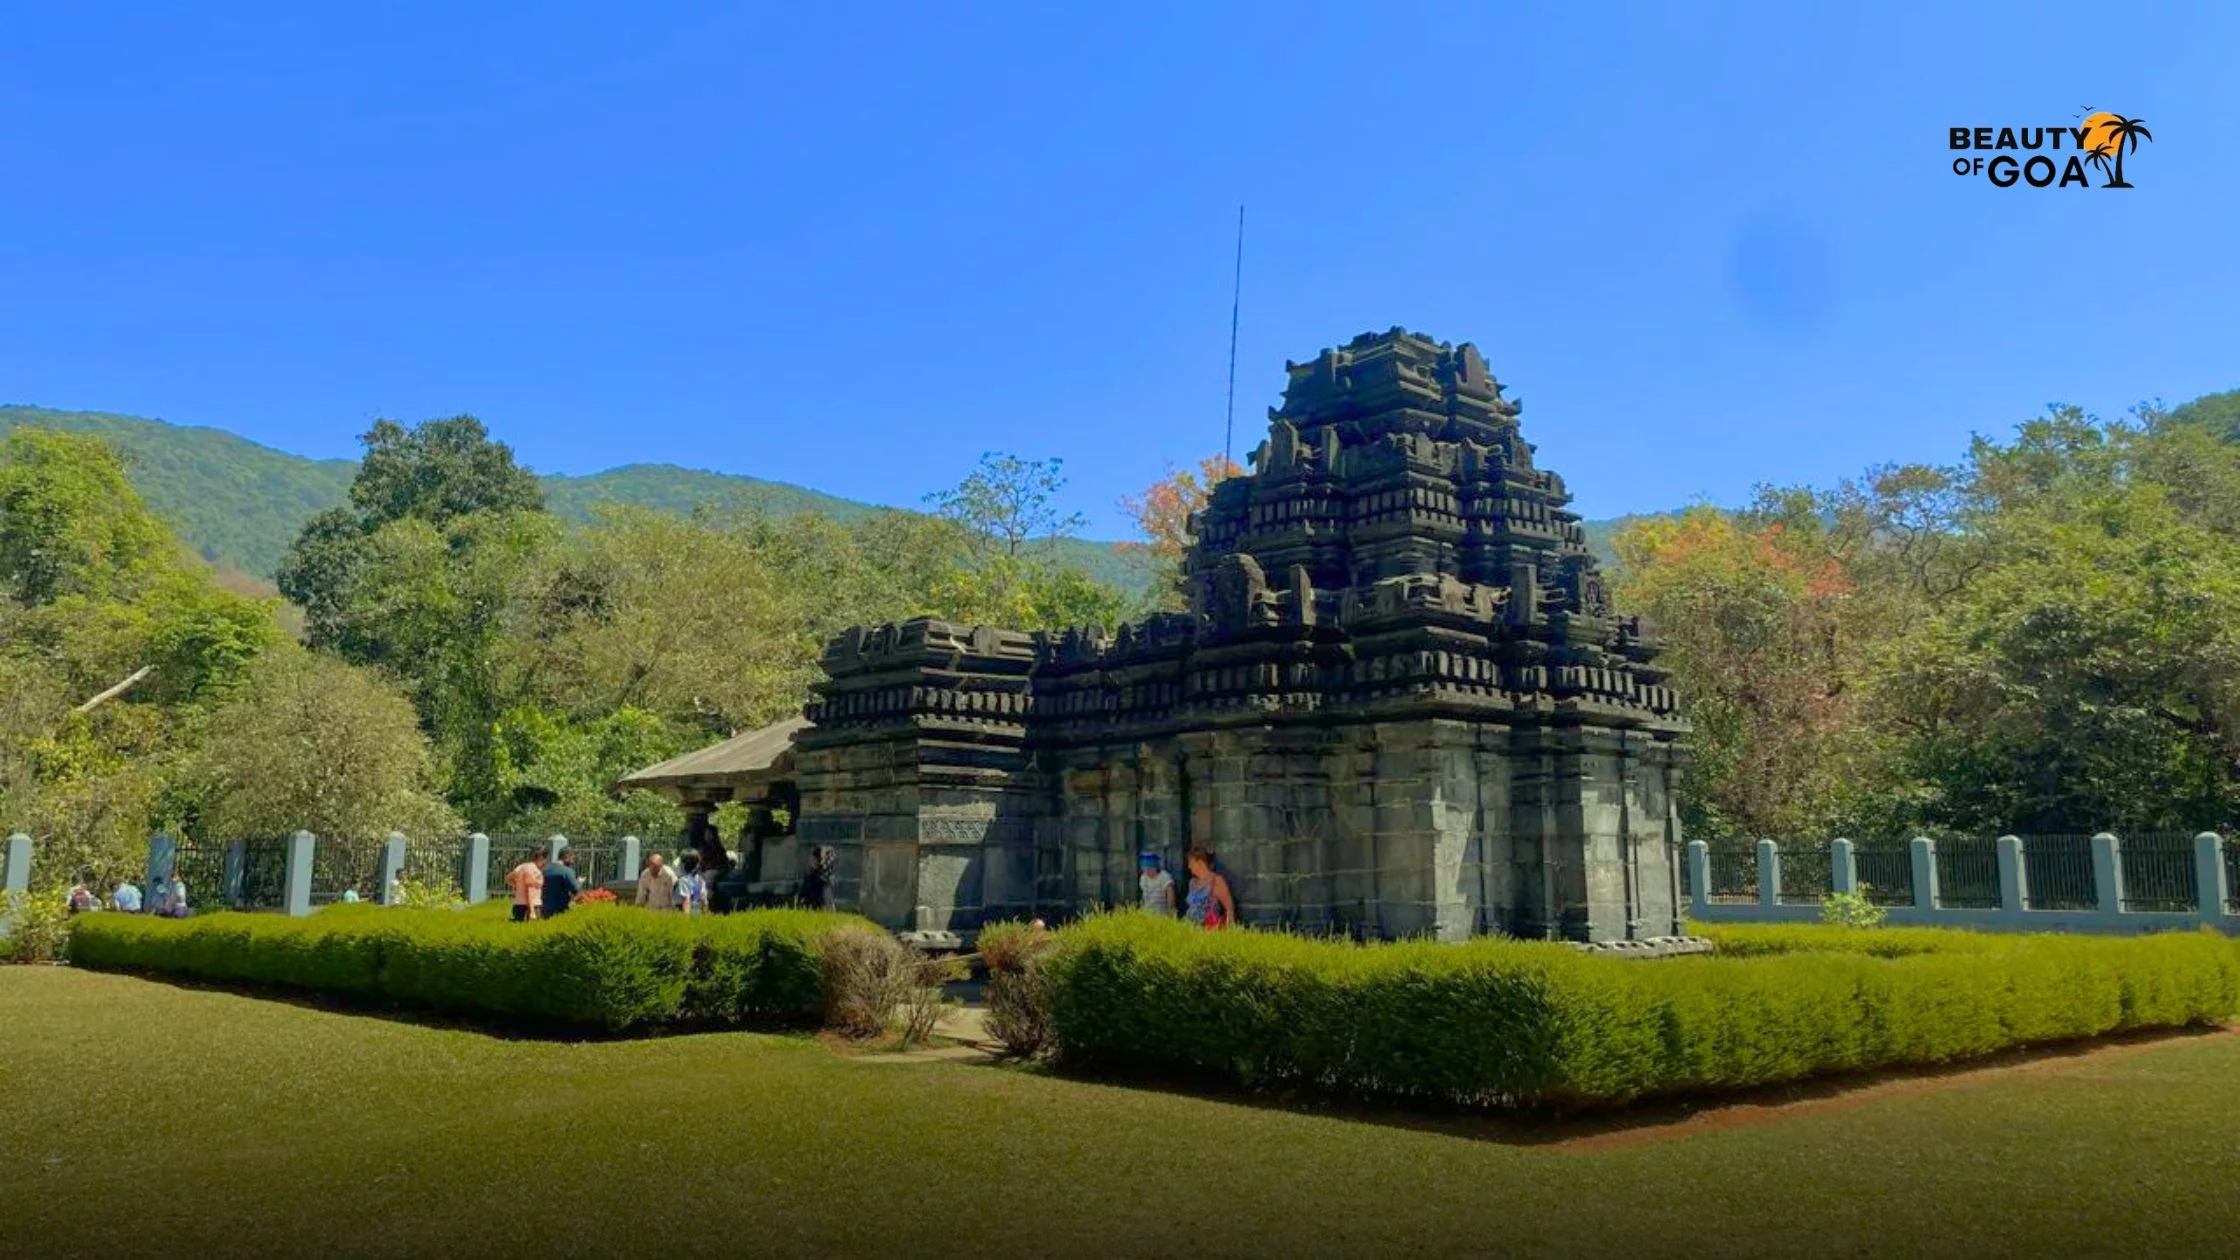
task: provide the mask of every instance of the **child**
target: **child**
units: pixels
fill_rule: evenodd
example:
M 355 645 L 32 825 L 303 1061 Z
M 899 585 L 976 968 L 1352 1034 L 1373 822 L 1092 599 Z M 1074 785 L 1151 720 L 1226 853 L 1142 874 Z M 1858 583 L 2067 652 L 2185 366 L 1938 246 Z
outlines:
M 1151 913 L 1171 918 L 1175 916 L 1175 886 L 1171 876 L 1164 871 L 1160 857 L 1155 853 L 1146 851 L 1139 854 L 1140 885 L 1143 909 Z

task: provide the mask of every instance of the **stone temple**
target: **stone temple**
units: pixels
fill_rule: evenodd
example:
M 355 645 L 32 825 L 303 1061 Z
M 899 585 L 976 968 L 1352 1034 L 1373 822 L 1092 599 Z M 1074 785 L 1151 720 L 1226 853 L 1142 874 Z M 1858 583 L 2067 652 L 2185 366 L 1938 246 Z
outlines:
M 1678 933 L 1682 841 L 1673 790 L 1686 732 L 1647 631 L 1612 608 L 1561 478 L 1534 466 L 1518 413 L 1476 350 L 1394 329 L 1286 366 L 1290 380 L 1248 474 L 1219 483 L 1195 525 L 1185 572 L 1192 610 L 1103 631 L 1036 633 L 931 620 L 850 629 L 828 645 L 823 681 L 786 758 L 799 824 L 788 855 L 828 845 L 837 902 L 898 930 L 968 935 L 983 922 L 1132 902 L 1138 851 L 1162 852 L 1175 872 L 1191 845 L 1215 852 L 1247 924 L 1361 936 L 1457 939 L 1479 932 L 1603 942 Z

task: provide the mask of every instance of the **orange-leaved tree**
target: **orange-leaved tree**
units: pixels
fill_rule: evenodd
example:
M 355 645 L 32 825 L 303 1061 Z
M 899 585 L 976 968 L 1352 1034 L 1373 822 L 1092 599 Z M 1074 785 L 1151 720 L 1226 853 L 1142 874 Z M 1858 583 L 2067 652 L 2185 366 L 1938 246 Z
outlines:
M 1852 612 L 1853 582 L 1823 540 L 1782 521 L 1699 506 L 1680 515 L 1639 519 L 1617 534 L 1618 598 L 1625 608 L 1645 614 L 1666 641 L 1666 659 L 1695 730 L 1696 759 L 1688 771 L 1687 821 L 1712 839 L 1818 835 L 1842 791 L 1840 741 L 1856 726 L 1850 681 L 1857 668 L 1846 624 Z
M 1155 585 L 1163 607 L 1178 607 L 1182 600 L 1180 581 L 1183 561 L 1192 539 L 1190 518 L 1206 505 L 1213 486 L 1228 478 L 1243 475 L 1244 470 L 1223 454 L 1205 457 L 1195 470 L 1169 468 L 1167 475 L 1138 494 L 1123 496 L 1120 505 L 1135 522 L 1144 541 L 1124 543 L 1123 548 L 1156 572 Z

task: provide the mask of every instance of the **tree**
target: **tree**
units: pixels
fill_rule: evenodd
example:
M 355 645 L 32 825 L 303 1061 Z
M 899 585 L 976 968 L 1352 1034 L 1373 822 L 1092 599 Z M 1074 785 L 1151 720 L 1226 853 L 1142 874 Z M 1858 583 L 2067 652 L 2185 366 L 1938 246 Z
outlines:
M 272 652 L 257 661 L 244 692 L 212 714 L 206 741 L 191 770 L 199 806 L 197 826 L 204 835 L 228 837 L 287 834 L 299 829 L 330 836 L 381 835 L 393 830 L 426 836 L 457 833 L 459 821 L 435 793 L 429 752 L 410 701 L 366 671 L 297 648 Z
M 628 773 L 687 750 L 691 741 L 681 739 L 677 729 L 657 714 L 627 706 L 599 717 L 577 718 L 523 705 L 502 715 L 496 727 L 496 764 L 505 812 L 499 821 L 486 825 L 514 832 L 592 836 L 636 835 L 648 838 L 679 833 L 684 821 L 679 807 L 656 794 L 637 790 L 618 798 L 608 791 L 610 785 Z
M 1701 506 L 1675 518 L 1645 518 L 1626 527 L 1614 540 L 1621 560 L 1617 596 L 1621 605 L 1644 614 L 1667 639 L 1666 658 L 1695 731 L 1696 754 L 1686 778 L 1688 823 L 1714 839 L 1813 834 L 1834 814 L 1840 786 L 1838 745 L 1850 723 L 1852 701 L 1845 686 L 1855 669 L 1843 624 L 1853 587 L 1813 530 L 1799 536 L 1781 521 L 1760 522 Z
M 411 517 L 442 525 L 454 518 L 481 512 L 538 512 L 546 508 L 542 488 L 533 473 L 516 465 L 511 448 L 490 438 L 485 427 L 472 416 L 463 415 L 406 428 L 393 420 L 380 420 L 360 439 L 366 451 L 350 490 L 351 505 L 368 531 L 390 521 Z
M 491 439 L 480 422 L 466 415 L 407 428 L 391 420 L 380 420 L 360 438 L 366 452 L 349 491 L 351 506 L 322 513 L 308 521 L 284 557 L 276 577 L 280 592 L 304 611 L 310 640 L 316 646 L 339 647 L 373 549 L 371 540 L 391 523 L 416 520 L 444 533 L 456 522 L 484 515 L 542 514 L 543 490 L 534 475 L 516 465 L 509 447 Z M 472 531 L 449 536 L 471 540 Z
M 270 603 L 225 591 L 144 506 L 104 441 L 26 427 L 0 442 L 0 674 L 0 817 L 41 841 L 44 868 L 114 879 L 142 862 L 149 828 L 163 820 L 179 758 L 196 740 L 202 713 L 236 692 L 256 660 L 282 640 Z M 136 683 L 88 713 L 84 702 L 130 678 Z
M 686 519 L 641 509 L 615 509 L 570 540 L 547 594 L 533 638 L 522 645 L 535 658 L 525 668 L 532 691 L 585 716 L 633 706 L 716 735 L 751 729 L 798 710 L 808 692 L 825 639 L 833 631 L 834 588 L 847 584 L 846 540 L 821 522 L 752 517 L 725 522 Z
M 1061 514 L 1054 503 L 1065 483 L 1059 458 L 1037 463 L 1006 454 L 985 453 L 977 469 L 955 488 L 931 493 L 925 497 L 940 516 L 960 526 L 977 561 L 997 555 L 1014 560 L 1027 559 L 1056 539 L 1070 535 L 1086 522 L 1080 514 Z
M 2113 828 L 2198 829 L 2226 823 L 2240 796 L 2240 541 L 2185 521 L 2162 487 L 2143 482 L 2013 510 L 1987 523 L 1997 561 L 1887 651 L 1870 710 L 1904 779 L 1920 785 L 1921 812 L 1932 821 L 1979 831 L 2089 832 Z
M 23 606 L 43 605 L 71 593 L 103 599 L 135 588 L 160 569 L 176 545 L 134 491 L 117 455 L 100 439 L 27 427 L 13 430 L 0 443 L 0 592 Z
M 1022 629 L 1051 629 L 1075 625 L 1118 622 L 1132 601 L 1084 575 L 1065 570 L 1049 559 L 1049 544 L 1078 530 L 1085 521 L 1079 514 L 1061 514 L 1055 502 L 1065 483 L 1059 459 L 1037 462 L 991 452 L 957 488 L 926 495 L 962 547 L 962 554 L 937 577 L 931 597 L 936 611 L 945 618 L 970 624 L 996 624 Z
M 1153 567 L 1161 576 L 1162 602 L 1173 609 L 1182 606 L 1180 587 L 1182 566 L 1192 540 L 1192 520 L 1207 504 L 1214 484 L 1243 474 L 1243 469 L 1222 454 L 1203 458 L 1196 470 L 1175 470 L 1170 464 L 1167 475 L 1140 493 L 1122 498 L 1120 506 L 1135 522 L 1145 541 L 1125 544 L 1126 549 Z

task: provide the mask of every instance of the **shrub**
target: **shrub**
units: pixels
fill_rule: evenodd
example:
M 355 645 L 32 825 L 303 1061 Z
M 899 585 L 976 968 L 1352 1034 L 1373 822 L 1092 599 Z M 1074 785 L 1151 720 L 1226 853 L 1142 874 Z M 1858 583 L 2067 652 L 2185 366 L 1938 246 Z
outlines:
M 822 940 L 826 1026 L 846 1036 L 862 1039 L 876 1036 L 890 1029 L 896 1009 L 907 996 L 909 973 L 909 949 L 887 933 L 873 929 L 836 932 Z
M 440 909 L 463 909 L 468 903 L 456 881 L 449 878 L 422 879 L 410 876 L 399 876 L 395 882 L 393 891 L 395 908 Z
M 967 973 L 963 964 L 954 957 L 924 957 L 911 950 L 904 963 L 901 1040 L 903 1046 L 922 1046 L 930 1041 L 942 1016 L 957 1005 L 947 996 L 947 983 L 964 978 Z
M 361 906 L 331 907 L 307 918 L 218 912 L 182 921 L 123 915 L 88 915 L 71 941 L 71 960 L 89 968 L 156 971 L 223 982 L 266 985 L 349 996 L 416 1008 L 615 1029 L 655 1023 L 720 1025 L 797 1023 L 815 1017 L 821 1000 L 816 941 L 837 930 L 856 928 L 861 919 L 802 911 L 770 911 L 706 918 L 619 908 L 597 908 L 525 925 L 476 913 Z
M 72 930 L 73 918 L 62 895 L 57 893 L 35 895 L 11 891 L 0 909 L 0 961 L 21 964 L 53 961 L 64 956 Z
M 984 995 L 987 1028 L 1013 1058 L 1032 1058 L 1046 1049 L 1050 1034 L 1049 991 L 1043 964 L 1057 945 L 1056 934 L 1014 922 L 988 926 L 979 933 L 977 947 L 989 976 Z
M 1719 955 L 1729 957 L 1812 952 L 1860 953 L 1883 958 L 1899 958 L 1931 953 L 1975 953 L 2000 947 L 2000 943 L 2032 938 L 2009 934 L 1974 932 L 1960 929 L 1915 927 L 1865 929 L 1857 927 L 1805 924 L 1689 924 L 1689 933 L 1711 941 Z
M 1121 1063 L 1193 1070 L 1256 1085 L 1286 1083 L 1472 1103 L 1578 1105 L 1787 1081 L 1834 1070 L 1946 1062 L 1997 1050 L 2123 1030 L 2211 1022 L 2240 1011 L 2240 953 L 2211 933 L 2125 939 L 1787 927 L 1720 935 L 1722 956 L 1651 963 L 1586 955 L 1552 943 L 1489 940 L 1356 946 L 1253 932 L 1208 933 L 1133 912 L 1091 918 L 1065 930 L 1047 963 L 1052 1037 L 1058 1056 L 1074 1066 Z
M 1861 892 L 1832 894 L 1822 902 L 1822 923 L 1833 926 L 1859 928 L 1873 928 L 1881 926 L 1887 918 L 1886 909 L 1870 900 Z

